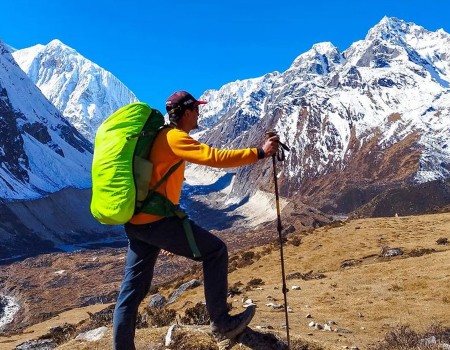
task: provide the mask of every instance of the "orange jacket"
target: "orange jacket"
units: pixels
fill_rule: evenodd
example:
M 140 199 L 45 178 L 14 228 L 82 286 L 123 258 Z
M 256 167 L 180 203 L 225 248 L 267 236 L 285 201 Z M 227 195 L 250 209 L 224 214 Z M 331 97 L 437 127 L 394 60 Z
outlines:
M 165 128 L 159 132 L 154 142 L 150 156 L 150 160 L 153 165 L 153 171 L 149 187 L 152 188 L 164 175 L 169 169 L 181 159 L 182 163 L 157 190 L 160 193 L 165 196 L 174 204 L 179 204 L 183 181 L 184 181 L 185 161 L 197 164 L 220 168 L 235 167 L 255 163 L 258 159 L 258 155 L 257 148 L 251 148 L 236 150 L 221 150 L 210 147 L 195 140 L 184 131 L 174 128 Z M 160 216 L 143 213 L 138 213 L 129 221 L 134 224 L 144 224 L 153 222 L 162 218 Z

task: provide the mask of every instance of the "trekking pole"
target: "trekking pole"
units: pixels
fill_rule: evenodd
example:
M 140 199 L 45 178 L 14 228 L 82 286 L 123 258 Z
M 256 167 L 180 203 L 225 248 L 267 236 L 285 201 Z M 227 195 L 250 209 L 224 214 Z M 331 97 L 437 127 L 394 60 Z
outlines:
M 285 270 L 284 263 L 283 245 L 282 230 L 278 188 L 276 168 L 276 157 L 278 161 L 284 161 L 285 157 L 284 154 L 284 150 L 289 151 L 289 148 L 283 143 L 279 142 L 279 146 L 281 146 L 281 150 L 279 149 L 276 156 L 275 155 L 272 156 L 273 170 L 273 176 L 274 182 L 276 203 L 277 217 L 277 229 L 279 238 L 280 250 L 281 263 L 282 277 L 282 288 L 284 297 L 286 328 L 287 336 L 288 350 L 291 349 L 290 345 L 289 324 L 288 313 L 287 294 L 288 290 L 286 286 Z M 265 132 L 268 137 L 276 136 L 276 132 Z

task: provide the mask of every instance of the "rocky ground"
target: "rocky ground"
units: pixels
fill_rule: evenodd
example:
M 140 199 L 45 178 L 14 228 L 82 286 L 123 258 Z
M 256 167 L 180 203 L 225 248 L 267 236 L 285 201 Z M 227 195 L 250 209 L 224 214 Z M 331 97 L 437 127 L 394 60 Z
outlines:
M 386 333 L 402 325 L 408 325 L 420 331 L 436 322 L 448 327 L 450 318 L 450 245 L 450 212 L 430 215 L 368 219 L 357 219 L 333 223 L 314 230 L 290 232 L 284 248 L 288 293 L 290 332 L 293 344 L 310 344 L 303 349 L 335 349 L 352 348 L 367 349 L 382 340 Z M 16 318 L 16 329 L 21 331 L 0 337 L 0 349 L 13 349 L 19 343 L 48 333 L 51 326 L 70 324 L 77 329 L 90 318 L 88 312 L 96 312 L 107 307 L 114 299 L 121 280 L 125 254 L 125 249 L 109 249 L 105 251 L 89 251 L 67 254 L 50 254 L 7 266 L 1 270 L 0 279 L 3 289 L 18 299 L 23 308 Z M 257 313 L 247 334 L 254 342 L 244 339 L 240 349 L 259 349 L 257 342 L 286 344 L 284 311 L 277 305 L 282 305 L 279 247 L 273 243 L 274 232 L 268 229 L 253 232 L 253 237 L 236 234 L 228 239 L 231 249 L 229 284 L 234 293 L 229 300 L 233 306 L 232 312 L 239 312 L 243 309 L 244 301 L 250 299 L 257 305 Z M 181 283 L 193 279 L 202 280 L 199 264 L 176 258 L 160 258 L 155 282 L 160 285 L 158 292 L 168 298 Z M 138 349 L 159 349 L 168 330 L 168 326 L 138 329 L 136 341 Z M 203 290 L 200 286 L 183 293 L 179 299 L 164 308 L 176 310 L 179 320 L 192 307 L 203 301 Z M 105 336 L 93 342 L 71 340 L 60 344 L 60 349 L 110 349 L 110 324 L 106 321 Z M 177 281 L 161 286 L 181 270 L 191 270 L 190 274 Z M 201 338 L 207 343 L 211 338 L 203 331 Z M 171 349 L 191 349 L 178 345 Z M 205 345 L 204 349 L 214 349 L 215 345 Z M 282 348 L 270 345 L 269 349 Z M 40 322 L 31 327 L 26 326 L 36 322 Z M 246 251 L 238 252 L 240 246 Z

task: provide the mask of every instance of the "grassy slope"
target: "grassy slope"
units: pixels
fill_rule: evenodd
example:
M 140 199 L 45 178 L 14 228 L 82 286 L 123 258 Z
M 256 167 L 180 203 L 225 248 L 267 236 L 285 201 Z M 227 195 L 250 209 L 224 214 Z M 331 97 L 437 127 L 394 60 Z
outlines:
M 325 278 L 312 280 L 290 279 L 287 284 L 289 288 L 294 285 L 301 286 L 302 290 L 289 290 L 288 303 L 293 310 L 289 315 L 291 339 L 304 339 L 320 343 L 327 349 L 340 349 L 344 346 L 355 345 L 363 349 L 383 338 L 386 333 L 393 328 L 406 324 L 417 330 L 428 328 L 432 322 L 440 322 L 449 327 L 450 313 L 450 245 L 436 245 L 436 240 L 442 237 L 450 238 L 450 213 L 429 215 L 370 219 L 357 219 L 338 225 L 323 227 L 307 234 L 301 234 L 302 243 L 298 246 L 292 245 L 292 236 L 284 248 L 286 274 L 311 272 L 325 274 Z M 267 252 L 253 264 L 229 273 L 229 285 L 240 282 L 245 286 L 251 279 L 260 278 L 265 282 L 259 290 L 255 288 L 229 300 L 233 302 L 233 313 L 242 311 L 241 299 L 244 295 L 253 299 L 258 306 L 257 313 L 250 326 L 254 329 L 258 326 L 271 325 L 281 338 L 285 337 L 285 331 L 280 327 L 284 322 L 284 312 L 272 310 L 266 305 L 269 295 L 277 299 L 274 303 L 283 303 L 279 251 L 278 247 L 271 245 L 264 247 Z M 0 349 L 7 349 L 48 329 L 49 324 L 60 325 L 62 320 L 55 319 L 33 327 L 33 332 L 9 338 L 0 337 Z M 148 349 L 148 344 L 161 341 L 165 329 L 142 329 L 137 332 L 137 349 Z M 181 311 L 203 300 L 203 288 L 199 287 L 187 293 L 171 307 Z M 111 349 L 110 330 L 104 339 L 90 344 L 71 341 L 58 349 Z M 308 326 L 308 322 L 314 321 L 322 324 L 330 320 L 337 322 L 333 327 L 348 330 L 352 333 L 342 333 L 314 330 Z M 385 246 L 400 248 L 405 252 L 402 256 L 387 258 L 380 257 L 380 250 Z M 80 314 L 80 310 L 72 310 L 74 324 L 80 320 L 74 316 Z M 349 267 L 345 268 L 340 267 L 347 260 Z M 162 290 L 167 296 L 173 289 Z M 264 246 L 252 250 L 262 251 Z M 311 314 L 312 318 L 305 318 L 306 314 Z

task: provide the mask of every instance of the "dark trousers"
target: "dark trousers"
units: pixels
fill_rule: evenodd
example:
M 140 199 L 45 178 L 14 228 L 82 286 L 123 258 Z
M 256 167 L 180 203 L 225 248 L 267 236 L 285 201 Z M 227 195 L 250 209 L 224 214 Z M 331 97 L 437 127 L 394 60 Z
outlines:
M 176 217 L 168 217 L 153 223 L 141 225 L 126 224 L 125 229 L 129 242 L 124 277 L 115 308 L 113 323 L 113 349 L 118 350 L 135 350 L 134 341 L 136 321 L 139 305 L 149 291 L 156 261 L 160 249 L 198 261 L 203 261 L 204 289 L 207 309 L 212 322 L 222 319 L 227 313 L 227 303 L 226 305 L 228 283 L 227 279 L 228 263 L 228 253 L 225 243 L 207 230 L 203 229 L 191 221 L 192 231 L 202 257 L 194 259 L 193 255 L 180 220 Z

